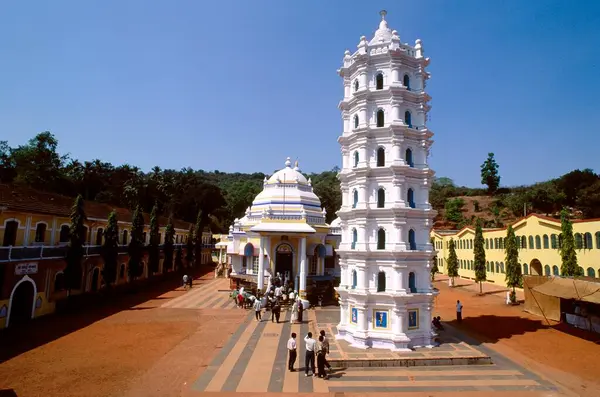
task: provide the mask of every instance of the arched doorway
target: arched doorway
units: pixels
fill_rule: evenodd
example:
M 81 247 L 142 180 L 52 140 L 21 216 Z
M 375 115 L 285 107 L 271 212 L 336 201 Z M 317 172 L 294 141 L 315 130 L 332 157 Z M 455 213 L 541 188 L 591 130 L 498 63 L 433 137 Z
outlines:
M 293 265 L 293 251 L 292 246 L 286 243 L 282 243 L 276 248 L 276 252 L 275 273 L 280 273 L 282 276 L 287 274 L 286 280 L 294 280 Z
M 37 289 L 33 280 L 26 275 L 22 280 L 17 283 L 12 292 L 10 297 L 7 324 L 12 326 L 25 323 L 32 319 L 34 311 L 34 306 L 35 296 L 37 292 Z
M 531 275 L 535 275 L 540 276 L 544 274 L 542 269 L 542 265 L 540 261 L 537 259 L 533 259 L 530 263 L 530 269 Z
M 90 289 L 91 292 L 96 292 L 98 288 L 99 273 L 99 269 L 98 267 L 94 268 L 94 269 L 92 273 Z

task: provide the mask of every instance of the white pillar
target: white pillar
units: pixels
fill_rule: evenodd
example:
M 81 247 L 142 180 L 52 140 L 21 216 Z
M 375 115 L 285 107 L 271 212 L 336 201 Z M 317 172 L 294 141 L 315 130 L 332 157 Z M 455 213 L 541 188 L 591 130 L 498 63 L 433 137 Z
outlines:
M 259 257 L 258 278 L 258 289 L 262 291 L 262 290 L 264 286 L 264 252 L 263 252 L 265 244 L 265 237 L 261 236 L 259 246 Z
M 302 237 L 300 240 L 299 247 L 300 269 L 299 284 L 300 284 L 299 289 L 300 289 L 299 293 L 302 299 L 306 299 L 306 280 L 307 272 L 306 249 L 306 237 Z
M 32 220 L 31 216 L 27 216 L 29 217 L 26 217 L 25 229 L 25 233 L 23 241 L 23 246 L 28 246 L 29 244 L 30 235 L 31 231 L 31 224 Z

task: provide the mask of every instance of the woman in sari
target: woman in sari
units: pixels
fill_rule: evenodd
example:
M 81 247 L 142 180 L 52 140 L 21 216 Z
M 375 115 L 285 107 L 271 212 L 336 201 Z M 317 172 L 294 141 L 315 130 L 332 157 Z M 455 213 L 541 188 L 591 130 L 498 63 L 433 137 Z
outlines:
M 297 301 L 298 305 L 298 322 L 301 323 L 303 322 L 303 313 L 304 307 L 303 309 L 303 304 L 300 298 L 299 297 Z
M 298 318 L 298 302 L 296 301 L 294 301 L 291 311 L 291 317 L 290 321 L 292 324 L 296 322 Z

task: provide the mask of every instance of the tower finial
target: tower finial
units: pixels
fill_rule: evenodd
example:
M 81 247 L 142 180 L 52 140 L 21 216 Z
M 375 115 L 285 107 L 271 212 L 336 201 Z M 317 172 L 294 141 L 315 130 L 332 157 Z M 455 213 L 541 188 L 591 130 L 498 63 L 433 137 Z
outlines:
M 385 16 L 387 15 L 387 11 L 385 10 L 381 10 L 380 13 L 382 20 L 385 20 Z

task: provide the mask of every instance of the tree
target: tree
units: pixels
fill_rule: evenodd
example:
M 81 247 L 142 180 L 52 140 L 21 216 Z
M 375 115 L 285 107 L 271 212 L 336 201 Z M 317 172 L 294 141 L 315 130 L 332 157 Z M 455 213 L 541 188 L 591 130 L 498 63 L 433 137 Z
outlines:
M 452 199 L 448 199 L 445 204 L 445 218 L 449 221 L 456 223 L 463 221 L 463 217 L 462 210 L 465 204 L 463 198 L 454 198 Z
M 482 282 L 487 280 L 486 269 L 486 255 L 484 245 L 483 231 L 482 230 L 481 222 L 478 218 L 476 227 L 474 243 L 473 248 L 474 255 L 474 259 L 475 281 L 479 283 L 480 289 L 480 294 L 483 294 L 482 287 Z
M 494 153 L 488 153 L 488 157 L 485 162 L 481 166 L 481 183 L 488 186 L 488 194 L 494 194 L 498 190 L 500 183 L 500 178 L 498 170 L 499 166 L 496 162 L 494 157 Z
M 143 270 L 141 263 L 143 255 L 143 248 L 144 244 L 143 240 L 144 222 L 143 214 L 139 205 L 135 209 L 133 213 L 132 219 L 131 240 L 128 247 L 129 260 L 128 265 L 128 273 L 130 280 L 134 280 L 142 274 Z
M 439 269 L 437 263 L 437 253 L 432 259 L 433 264 L 431 267 L 430 274 L 431 272 L 431 280 L 432 282 L 435 281 L 435 276 L 439 271 Z M 434 245 L 435 247 L 435 243 L 433 238 L 431 238 L 430 241 L 433 247 Z
M 194 225 L 190 225 L 186 241 L 186 257 L 187 265 L 188 267 L 192 266 L 194 259 Z
M 163 273 L 165 273 L 172 268 L 173 264 L 174 244 L 174 237 L 175 233 L 172 216 L 170 216 L 167 224 L 165 230 L 165 238 L 163 251 L 164 253 L 163 269 Z
M 84 255 L 85 231 L 84 223 L 87 219 L 84 209 L 84 202 L 82 196 L 78 195 L 73 204 L 70 215 L 71 223 L 69 233 L 69 241 L 66 256 L 66 266 L 64 272 L 65 281 L 68 297 L 72 289 L 78 289 L 81 287 L 82 269 L 82 260 Z
M 505 275 L 507 287 L 512 288 L 511 297 L 513 304 L 516 300 L 515 288 L 520 285 L 521 285 L 522 281 L 521 267 L 519 263 L 518 253 L 519 243 L 518 239 L 515 235 L 514 230 L 510 224 L 507 229 L 507 234 L 505 246 L 506 277 Z
M 578 265 L 577 257 L 575 249 L 575 245 L 572 224 L 569 218 L 568 210 L 564 209 L 561 212 L 561 229 L 562 243 L 560 247 L 560 253 L 562 261 L 561 266 L 561 274 L 564 276 L 583 276 L 583 272 Z
M 458 269 L 458 260 L 455 247 L 455 243 L 452 238 L 449 243 L 449 255 L 447 261 L 447 269 L 448 275 L 451 279 L 451 286 L 454 286 L 454 278 L 459 276 Z
M 159 237 L 158 208 L 158 203 L 155 203 L 152 209 L 150 219 L 150 238 L 148 250 L 148 276 L 159 271 L 160 254 L 159 243 Z
M 118 244 L 119 232 L 116 212 L 113 210 L 108 217 L 108 223 L 106 228 L 103 233 L 104 241 L 101 250 L 101 254 L 104 264 L 102 271 L 102 276 L 105 284 L 109 289 L 116 280 L 118 263 Z
M 195 265 L 197 266 L 202 265 L 202 248 L 203 244 L 202 239 L 204 227 L 203 211 L 200 209 L 197 214 L 194 233 L 194 237 Z
M 179 271 L 181 270 L 183 266 L 182 259 L 182 246 L 180 245 L 178 245 L 176 250 L 175 257 L 175 268 L 178 272 Z

